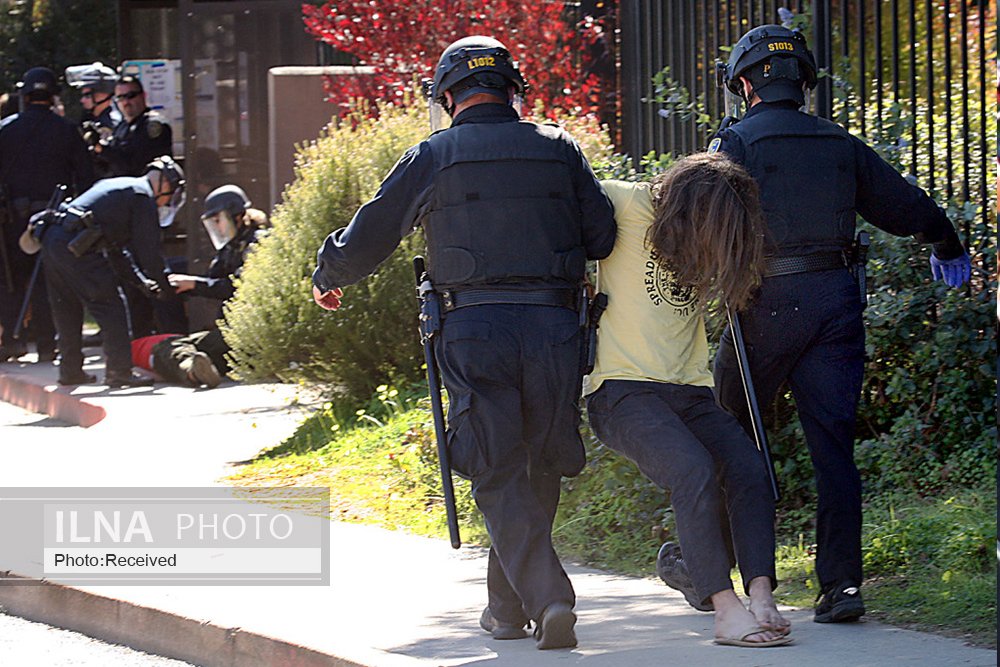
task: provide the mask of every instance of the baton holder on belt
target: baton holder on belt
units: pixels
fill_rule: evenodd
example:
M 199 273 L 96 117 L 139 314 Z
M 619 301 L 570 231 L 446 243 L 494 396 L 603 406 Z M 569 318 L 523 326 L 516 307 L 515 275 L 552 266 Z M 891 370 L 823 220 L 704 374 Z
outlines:
M 461 545 L 449 455 L 447 448 L 446 431 L 438 369 L 434 351 L 434 338 L 440 333 L 441 321 L 441 305 L 440 300 L 425 270 L 424 257 L 416 256 L 413 261 L 418 293 L 421 302 L 420 325 L 420 335 L 424 350 L 430 396 L 445 506 L 451 546 L 457 550 Z
M 866 267 L 868 251 L 870 246 L 870 236 L 868 232 L 864 231 L 860 231 L 857 235 L 854 245 L 853 251 L 854 269 L 859 288 L 860 300 L 863 308 L 866 308 L 868 304 Z

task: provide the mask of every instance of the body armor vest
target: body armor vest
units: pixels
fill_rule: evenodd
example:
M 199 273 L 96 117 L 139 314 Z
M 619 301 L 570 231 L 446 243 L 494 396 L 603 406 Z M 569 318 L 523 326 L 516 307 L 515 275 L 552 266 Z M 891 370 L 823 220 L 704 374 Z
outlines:
M 434 196 L 421 222 L 425 232 L 429 257 L 428 273 L 438 289 L 489 284 L 507 284 L 538 280 L 573 287 L 584 277 L 586 257 L 582 242 L 580 215 L 572 179 L 578 154 L 570 139 L 559 128 L 525 122 L 463 124 L 432 135 L 428 140 L 435 159 Z
M 729 129 L 741 138 L 745 148 L 744 165 L 759 185 L 761 202 L 767 226 L 766 251 L 768 255 L 796 255 L 833 250 L 842 250 L 853 241 L 855 223 L 856 166 L 852 141 L 848 133 L 833 123 L 790 108 L 768 109 L 736 123 Z

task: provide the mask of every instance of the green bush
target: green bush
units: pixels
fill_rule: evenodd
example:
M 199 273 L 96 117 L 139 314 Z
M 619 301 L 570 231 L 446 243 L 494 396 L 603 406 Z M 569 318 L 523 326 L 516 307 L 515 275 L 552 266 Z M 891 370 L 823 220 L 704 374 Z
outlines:
M 311 275 L 321 241 L 332 231 L 349 223 L 357 208 L 374 194 L 379 184 L 403 151 L 426 135 L 426 116 L 416 105 L 409 108 L 385 107 L 375 121 L 361 111 L 330 125 L 316 141 L 299 148 L 294 179 L 272 217 L 273 229 L 248 259 L 235 297 L 227 304 L 224 335 L 231 348 L 237 375 L 249 380 L 271 377 L 328 383 L 349 394 L 367 399 L 377 386 L 396 378 L 413 381 L 419 377 L 423 356 L 417 340 L 417 308 L 411 259 L 420 241 L 410 236 L 372 277 L 346 289 L 342 308 L 332 314 L 317 307 L 311 299 Z

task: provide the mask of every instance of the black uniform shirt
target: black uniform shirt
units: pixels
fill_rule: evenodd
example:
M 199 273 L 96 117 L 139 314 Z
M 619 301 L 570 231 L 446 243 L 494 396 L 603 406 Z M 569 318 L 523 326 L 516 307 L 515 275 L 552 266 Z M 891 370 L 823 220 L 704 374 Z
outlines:
M 66 208 L 92 212 L 94 222 L 99 225 L 105 236 L 111 243 L 129 250 L 146 276 L 157 281 L 164 290 L 171 290 L 165 277 L 157 209 L 150 184 L 146 177 L 114 177 L 98 181 L 94 186 L 71 202 Z
M 907 182 L 896 170 L 860 139 L 843 131 L 852 143 L 854 156 L 855 191 L 854 209 L 868 222 L 885 231 L 898 236 L 913 235 L 920 243 L 933 243 L 935 256 L 943 260 L 959 257 L 965 252 L 951 222 L 941 208 L 920 188 Z M 746 164 L 746 147 L 734 126 L 719 133 L 721 142 L 719 149 L 741 164 Z M 767 103 L 761 102 L 754 105 L 746 114 L 742 122 L 762 114 L 785 113 L 797 106 L 792 102 Z M 762 186 L 760 196 L 766 207 L 779 207 L 785 198 L 782 192 L 773 192 Z M 794 218 L 795 211 L 785 213 L 790 218 Z
M 264 232 L 252 227 L 243 227 L 237 236 L 219 250 L 210 264 L 206 276 L 192 276 L 195 280 L 194 288 L 188 292 L 189 295 L 223 300 L 231 298 L 235 292 L 233 281 L 240 275 L 242 267 L 252 247 L 260 238 Z
M 30 104 L 25 111 L 6 118 L 0 125 L 0 181 L 7 186 L 9 196 L 12 200 L 21 198 L 44 203 L 49 200 L 56 186 L 62 184 L 80 193 L 90 187 L 94 180 L 93 166 L 82 138 L 74 125 L 44 105 Z
M 407 150 L 382 183 L 374 198 L 359 209 L 348 226 L 332 233 L 324 242 L 318 254 L 318 265 L 313 275 L 313 282 L 323 292 L 354 283 L 368 275 L 395 250 L 403 237 L 414 230 L 433 198 L 433 187 L 436 170 L 434 156 L 426 141 Z M 577 199 L 582 213 L 581 226 L 585 252 L 590 259 L 600 259 L 609 255 L 613 247 L 616 230 L 612 207 L 581 152 L 580 161 L 573 176 Z M 469 107 L 454 118 L 452 127 L 467 123 L 503 123 L 520 121 L 517 112 L 508 105 L 486 103 Z
M 164 155 L 172 155 L 172 131 L 170 126 L 160 114 L 147 108 L 131 122 L 122 121 L 115 129 L 109 144 L 102 149 L 101 156 L 109 163 L 112 174 L 116 176 L 138 176 L 142 174 L 146 166 L 155 159 Z

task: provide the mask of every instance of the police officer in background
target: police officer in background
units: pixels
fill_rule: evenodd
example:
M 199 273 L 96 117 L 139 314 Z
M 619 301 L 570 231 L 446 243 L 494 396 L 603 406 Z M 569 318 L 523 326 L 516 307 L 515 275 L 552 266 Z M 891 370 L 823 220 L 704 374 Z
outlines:
M 98 62 L 92 64 L 67 67 L 66 72 L 67 82 L 73 87 L 79 90 L 81 104 L 85 112 L 81 122 L 80 131 L 89 150 L 93 151 L 100 141 L 109 141 L 115 128 L 120 124 L 123 118 L 113 103 L 115 85 L 118 77 L 113 69 Z M 95 160 L 95 171 L 98 179 L 111 175 L 107 161 L 96 153 L 92 153 Z
M 73 124 L 56 114 L 52 108 L 58 89 L 57 77 L 49 68 L 38 67 L 28 70 L 18 85 L 24 110 L 6 118 L 0 124 L 0 221 L 2 227 L 4 248 L 0 258 L 0 324 L 3 330 L 0 348 L 0 362 L 15 358 L 27 352 L 24 343 L 13 336 L 34 263 L 18 246 L 18 239 L 25 228 L 31 215 L 45 209 L 57 185 L 64 184 L 79 193 L 92 185 L 94 178 L 93 167 L 82 139 Z M 31 326 L 40 360 L 47 361 L 54 359 L 55 335 L 44 281 L 36 281 L 31 300 Z
M 472 36 L 453 43 L 440 56 L 431 95 L 453 118 L 451 126 L 406 151 L 370 202 L 361 207 L 347 227 L 333 232 L 321 247 L 314 276 L 314 299 L 327 310 L 339 307 L 343 288 L 372 272 L 418 224 L 424 228 L 428 246 L 428 275 L 443 298 L 443 326 L 435 344 L 443 380 L 450 396 L 448 444 L 453 470 L 471 480 L 473 496 L 484 516 L 492 542 L 487 577 L 489 600 L 479 624 L 497 639 L 526 638 L 525 623 L 535 620 L 538 649 L 575 647 L 575 593 L 551 544 L 551 528 L 559 497 L 561 475 L 575 476 L 584 466 L 584 451 L 578 431 L 579 415 L 581 332 L 575 306 L 587 259 L 604 258 L 611 252 L 616 232 L 611 205 L 577 144 L 561 128 L 521 121 L 515 107 L 527 86 L 505 46 L 490 37 Z
M 766 24 L 748 31 L 734 46 L 723 78 L 728 91 L 741 97 L 749 109 L 741 120 L 720 132 L 711 145 L 745 166 L 758 182 L 767 228 L 765 277 L 759 295 L 741 319 L 759 405 L 769 404 L 784 381 L 790 385 L 814 466 L 818 495 L 816 570 L 821 586 L 814 622 L 854 621 L 866 612 L 859 589 L 862 583 L 860 476 L 853 459 L 856 408 L 860 398 L 864 363 L 863 301 L 849 261 L 857 214 L 886 232 L 932 244 L 931 273 L 953 287 L 961 286 L 970 275 L 970 259 L 947 216 L 924 191 L 908 182 L 868 146 L 836 124 L 801 111 L 805 90 L 816 85 L 816 63 L 800 32 Z M 751 429 L 731 334 L 727 328 L 715 361 L 715 383 L 720 403 Z
M 119 288 L 120 281 L 140 284 L 149 294 L 170 290 L 164 271 L 158 227 L 159 209 L 177 209 L 184 203 L 184 172 L 169 156 L 152 161 L 144 176 L 102 179 L 77 198 L 61 207 L 60 213 L 32 229 L 33 236 L 41 240 L 42 261 L 50 288 L 54 315 L 60 343 L 59 384 L 71 385 L 93 382 L 97 379 L 83 371 L 81 331 L 84 305 L 101 327 L 106 364 L 105 384 L 111 387 L 149 386 L 153 381 L 132 373 L 128 307 Z
M 140 176 L 148 163 L 161 156 L 172 156 L 172 130 L 166 119 L 157 112 L 148 108 L 146 96 L 141 81 L 133 76 L 124 76 L 117 80 L 114 90 L 114 99 L 124 119 L 115 129 L 109 140 L 100 142 L 94 149 L 109 165 L 110 174 L 116 176 Z

